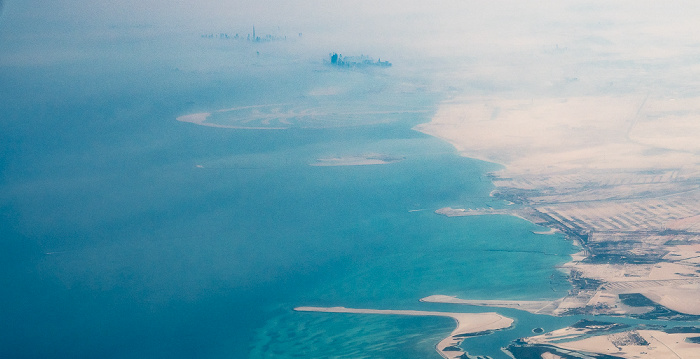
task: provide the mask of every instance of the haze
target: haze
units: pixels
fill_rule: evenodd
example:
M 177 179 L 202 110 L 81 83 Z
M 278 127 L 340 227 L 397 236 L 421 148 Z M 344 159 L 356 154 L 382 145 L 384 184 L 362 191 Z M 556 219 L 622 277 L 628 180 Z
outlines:
M 700 3 L 688 1 L 379 1 L 67 1 L 0 1 L 0 288 L 0 323 L 0 357 L 284 357 L 459 357 L 465 353 L 501 358 L 505 347 L 516 357 L 565 357 L 566 352 L 689 357 L 698 352 L 697 337 L 700 252 L 700 85 Z M 332 52 L 353 59 L 344 67 L 333 61 Z

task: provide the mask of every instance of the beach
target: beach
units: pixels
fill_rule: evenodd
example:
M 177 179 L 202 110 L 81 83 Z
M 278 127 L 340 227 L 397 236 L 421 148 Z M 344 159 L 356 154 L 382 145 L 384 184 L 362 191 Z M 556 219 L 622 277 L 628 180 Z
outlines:
M 567 306 L 562 314 L 578 307 L 598 306 L 600 311 L 620 312 L 607 303 L 595 302 L 596 295 L 606 283 L 613 287 L 612 294 L 639 292 L 660 304 L 686 314 L 698 314 L 693 295 L 698 291 L 696 264 L 684 260 L 697 252 L 695 247 L 688 247 L 700 239 L 693 231 L 664 232 L 667 228 L 693 227 L 700 209 L 690 183 L 698 178 L 698 158 L 683 144 L 679 147 L 675 141 L 676 131 L 662 125 L 672 111 L 674 118 L 689 118 L 698 111 L 697 101 L 686 99 L 679 101 L 653 96 L 542 98 L 527 101 L 474 98 L 448 101 L 442 105 L 430 123 L 419 125 L 415 129 L 449 141 L 465 156 L 481 158 L 504 164 L 506 168 L 493 174 L 497 188 L 496 196 L 518 202 L 528 210 L 518 212 L 528 220 L 561 232 L 585 248 L 585 256 L 562 267 L 567 271 L 580 273 L 582 277 L 600 281 L 600 285 L 580 288 L 580 305 Z M 463 210 L 445 209 L 438 212 L 450 216 L 487 214 L 493 210 Z M 596 263 L 590 259 L 597 256 L 618 256 L 615 262 Z M 700 126 L 682 120 L 687 131 L 700 133 Z M 670 251 L 676 253 L 676 257 L 661 258 L 654 255 Z M 652 146 L 666 148 L 663 152 L 650 153 Z M 668 171 L 677 171 L 679 175 L 664 177 Z M 623 247 L 607 244 L 624 243 Z
M 449 141 L 464 156 L 480 158 L 501 163 L 506 167 L 491 174 L 497 189 L 491 195 L 517 204 L 520 208 L 517 213 L 527 220 L 551 229 L 541 234 L 560 232 L 581 247 L 582 251 L 559 268 L 567 273 L 574 288 L 565 296 L 553 301 L 518 301 L 484 300 L 438 295 L 427 297 L 422 301 L 520 309 L 534 313 L 562 316 L 573 315 L 613 315 L 652 319 L 677 319 L 696 320 L 700 312 L 697 296 L 700 291 L 698 264 L 700 234 L 695 231 L 700 205 L 696 183 L 700 178 L 700 162 L 696 151 L 686 140 L 676 141 L 678 133 L 670 124 L 671 118 L 688 132 L 700 135 L 700 125 L 691 125 L 689 119 L 700 111 L 697 99 L 675 100 L 650 96 L 541 98 L 528 101 L 471 98 L 445 102 L 430 123 L 419 125 L 414 129 Z M 546 341 L 553 347 L 634 358 L 639 356 L 697 358 L 698 344 L 684 342 L 689 335 L 640 330 L 623 334 L 599 336 L 564 343 Z M 491 209 L 462 209 L 444 208 L 435 212 L 452 217 L 500 213 Z M 650 344 L 644 345 L 614 346 L 625 336 Z M 554 332 L 536 338 L 558 337 Z

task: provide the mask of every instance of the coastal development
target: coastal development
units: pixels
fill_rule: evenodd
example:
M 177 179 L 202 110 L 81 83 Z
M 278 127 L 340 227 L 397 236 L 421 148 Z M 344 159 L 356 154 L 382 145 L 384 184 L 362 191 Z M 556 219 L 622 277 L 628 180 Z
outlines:
M 329 56 L 331 65 L 341 67 L 357 68 L 358 67 L 391 67 L 392 65 L 390 62 L 379 59 L 375 61 L 370 57 L 365 55 L 355 56 L 344 56 L 338 53 L 331 53 Z
M 683 99 L 622 96 L 509 100 L 482 98 L 455 99 L 442 104 L 431 122 L 419 125 L 414 129 L 447 140 L 465 156 L 503 164 L 504 168 L 489 175 L 496 188 L 490 195 L 504 203 L 503 208 L 434 208 L 434 213 L 458 220 L 462 217 L 491 215 L 520 217 L 550 230 L 535 233 L 543 235 L 561 233 L 580 248 L 571 261 L 560 266 L 571 285 L 569 292 L 555 300 L 499 300 L 479 298 L 459 298 L 438 293 L 420 300 L 426 302 L 515 309 L 548 316 L 611 316 L 663 322 L 649 327 L 640 327 L 612 322 L 583 320 L 570 327 L 518 340 L 502 350 L 517 358 L 615 358 L 662 357 L 697 358 L 700 350 L 700 327 L 686 324 L 700 321 L 700 182 L 699 144 L 692 140 L 700 137 L 700 124 L 693 121 L 693 114 L 700 112 L 699 99 Z M 475 320 L 472 314 L 392 310 L 302 307 L 295 310 L 347 313 L 448 316 L 457 319 L 458 328 L 435 347 L 443 358 L 471 358 L 460 346 L 462 334 L 481 335 L 509 327 L 507 318 L 500 318 L 496 327 L 476 326 L 466 332 L 462 323 Z M 316 165 L 356 164 L 375 163 L 375 157 L 320 159 Z M 377 163 L 392 162 L 384 157 L 376 157 Z
M 538 353 L 543 358 L 566 358 L 575 355 L 586 355 L 590 357 L 597 358 L 698 358 L 697 333 L 683 333 L 683 331 L 693 331 L 689 328 L 672 329 L 664 331 L 658 330 L 634 330 L 623 324 L 583 320 L 569 327 L 524 339 L 518 344 L 512 345 L 507 349 L 515 354 Z
M 330 2 L 242 1 L 165 2 L 165 1 L 0 1 L 0 243 L 2 295 L 0 358 L 155 358 L 608 359 L 700 358 L 700 55 L 700 23 L 692 2 L 630 1 L 352 1 Z
M 436 210 L 437 214 L 455 217 L 470 215 L 501 214 L 517 215 L 537 224 L 559 231 L 580 246 L 581 251 L 562 267 L 573 287 L 565 297 L 550 302 L 485 301 L 478 298 L 428 297 L 424 301 L 512 308 L 543 314 L 561 316 L 577 314 L 627 316 L 636 318 L 696 321 L 700 318 L 700 168 L 698 161 L 700 125 L 692 119 L 698 110 L 698 99 L 612 97 L 583 97 L 562 99 L 508 100 L 474 99 L 445 103 L 431 123 L 418 126 L 418 130 L 448 140 L 465 155 L 504 164 L 506 168 L 491 175 L 497 190 L 491 194 L 512 204 L 508 210 L 447 208 Z M 551 333 L 522 341 L 519 347 L 543 346 L 630 358 L 638 356 L 696 358 L 700 349 L 696 339 L 697 328 L 691 327 L 671 333 L 658 330 L 605 335 L 559 345 Z M 638 339 L 621 341 L 620 336 Z M 497 136 L 511 141 L 494 141 Z
M 253 43 L 262 43 L 280 41 L 287 41 L 287 35 L 277 35 L 267 34 L 261 35 L 256 33 L 254 25 L 252 28 L 252 32 L 245 35 L 239 35 L 237 32 L 234 36 L 224 32 L 213 34 L 215 33 L 204 34 L 200 35 L 201 38 L 208 39 L 230 40 L 245 41 Z M 303 35 L 299 32 L 298 37 L 300 37 Z
M 571 285 L 569 292 L 556 300 L 498 300 L 478 298 L 458 298 L 437 293 L 420 300 L 426 302 L 515 309 L 548 316 L 613 316 L 665 322 L 652 327 L 637 327 L 619 323 L 583 320 L 570 327 L 518 340 L 502 350 L 517 358 L 618 358 L 659 357 L 697 358 L 700 351 L 700 327 L 686 325 L 700 319 L 700 219 L 700 164 L 696 155 L 700 150 L 700 145 L 677 134 L 677 126 L 682 126 L 685 136 L 700 138 L 700 125 L 691 120 L 700 101 L 642 97 L 583 97 L 579 98 L 525 100 L 464 99 L 443 103 L 431 122 L 417 126 L 416 130 L 447 140 L 465 156 L 504 164 L 504 168 L 489 175 L 496 188 L 490 195 L 505 203 L 504 208 L 434 208 L 436 214 L 454 218 L 489 215 L 516 216 L 550 229 L 537 234 L 561 233 L 581 249 L 561 268 Z M 458 327 L 435 347 L 443 358 L 471 358 L 459 345 L 466 334 L 474 336 L 509 327 L 513 320 L 501 317 L 495 326 L 485 326 L 476 314 L 367 309 L 300 307 L 295 310 L 341 313 L 447 316 L 457 319 Z M 361 157 L 320 159 L 316 165 L 361 164 L 393 162 L 393 158 L 367 156 Z M 475 323 L 465 331 L 464 322 Z M 667 324 L 675 322 L 687 324 L 676 326 Z M 498 138 L 511 138 L 508 143 Z

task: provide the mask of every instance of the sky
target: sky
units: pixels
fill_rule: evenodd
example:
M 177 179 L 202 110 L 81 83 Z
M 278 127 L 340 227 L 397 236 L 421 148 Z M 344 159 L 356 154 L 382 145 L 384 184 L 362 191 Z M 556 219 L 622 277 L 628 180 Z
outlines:
M 563 1 L 544 0 L 532 2 L 501 0 L 492 2 L 444 0 L 430 1 L 297 1 L 141 0 L 108 1 L 68 0 L 6 0 L 0 22 L 0 66 L 26 66 L 83 61 L 110 56 L 124 56 L 144 62 L 177 68 L 202 54 L 190 47 L 201 34 L 223 33 L 247 35 L 255 25 L 256 33 L 303 37 L 287 49 L 291 55 L 310 61 L 319 61 L 331 52 L 353 55 L 365 54 L 428 73 L 446 88 L 454 88 L 455 96 L 478 89 L 477 96 L 496 92 L 518 97 L 650 93 L 690 96 L 696 92 L 692 78 L 699 78 L 700 41 L 695 37 L 700 30 L 697 19 L 700 14 L 700 3 L 683 0 L 662 3 L 657 1 Z M 109 46 L 126 38 L 142 40 L 126 50 Z M 199 64 L 223 65 L 209 58 Z
M 262 31 L 273 32 L 276 28 L 289 33 L 307 33 L 322 37 L 332 37 L 336 42 L 363 43 L 381 41 L 385 46 L 398 47 L 405 51 L 420 51 L 442 56 L 453 54 L 465 55 L 478 51 L 497 50 L 501 47 L 524 47 L 543 46 L 550 42 L 569 45 L 586 40 L 610 41 L 623 49 L 648 45 L 659 47 L 674 43 L 692 43 L 700 5 L 690 1 L 661 2 L 653 1 L 617 1 L 613 3 L 602 1 L 545 1 L 527 2 L 504 0 L 491 2 L 442 0 L 434 1 L 306 1 L 220 1 L 216 0 L 188 1 L 181 0 L 119 1 L 58 0 L 54 1 L 12 0 L 7 2 L 0 26 L 0 36 L 5 38 L 20 37 L 29 34 L 57 36 L 67 32 L 75 36 L 88 36 L 91 32 L 103 33 L 109 29 L 154 28 L 167 33 L 248 31 L 254 24 Z
M 234 1 L 134 0 L 116 1 L 60 0 L 50 1 L 28 0 L 11 0 L 6 2 L 0 25 L 0 41 L 22 41 L 25 45 L 45 41 L 66 41 L 66 37 L 83 38 L 98 38 L 128 32 L 181 36 L 194 33 L 247 32 L 254 26 L 262 33 L 306 34 L 321 46 L 336 44 L 353 52 L 363 48 L 382 49 L 394 56 L 403 58 L 433 56 L 438 58 L 486 56 L 501 57 L 521 51 L 540 52 L 552 47 L 567 47 L 627 57 L 644 58 L 668 57 L 687 47 L 697 47 L 700 42 L 694 38 L 698 28 L 696 15 L 700 14 L 700 4 L 690 1 L 659 2 L 655 1 L 542 1 L 528 2 L 505 0 L 491 2 L 442 0 L 428 2 L 424 1 L 284 1 L 280 0 L 264 1 L 240 0 Z

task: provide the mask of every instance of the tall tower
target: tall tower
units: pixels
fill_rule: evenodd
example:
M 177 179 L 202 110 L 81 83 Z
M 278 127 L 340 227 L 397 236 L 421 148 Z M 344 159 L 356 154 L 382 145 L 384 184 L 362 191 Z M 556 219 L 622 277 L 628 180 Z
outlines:
M 253 25 L 253 41 L 257 40 L 256 39 L 255 31 L 255 27 Z

